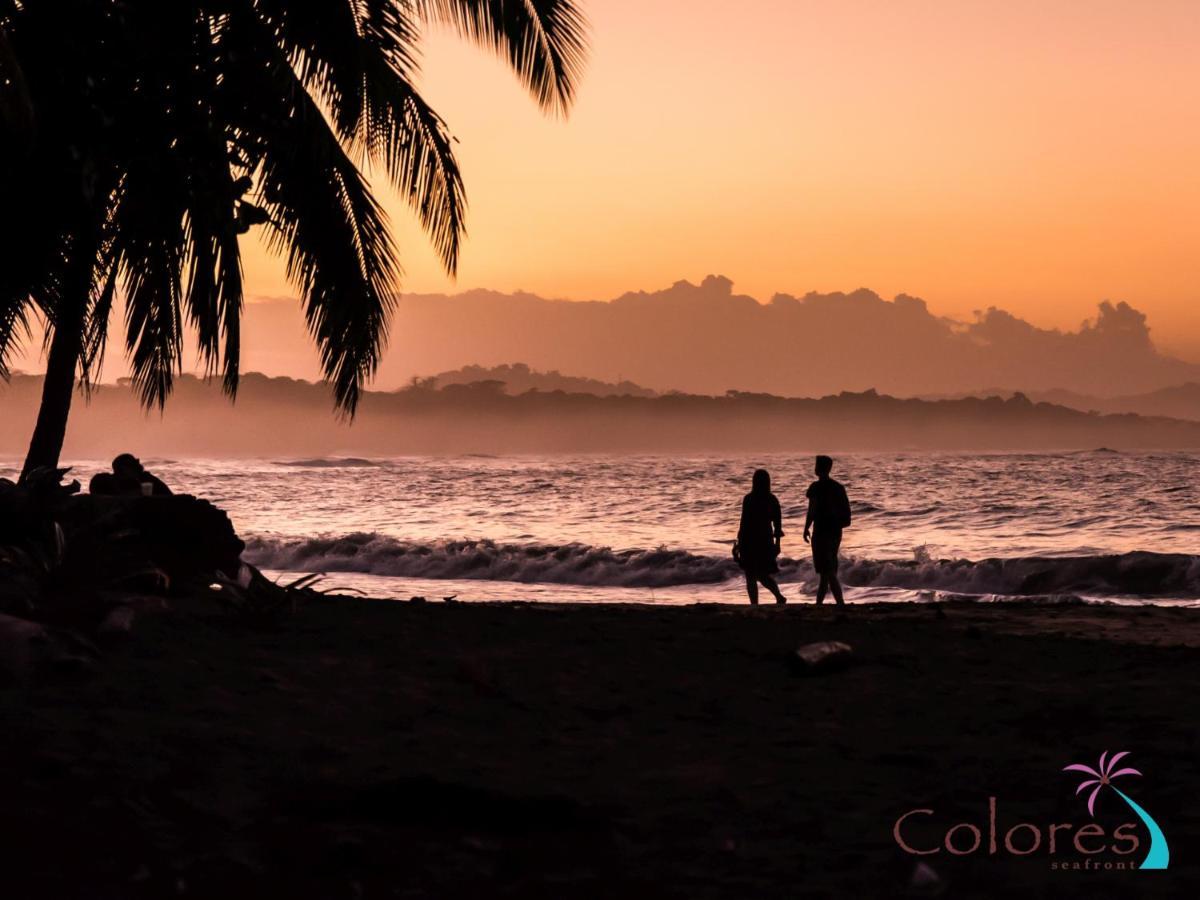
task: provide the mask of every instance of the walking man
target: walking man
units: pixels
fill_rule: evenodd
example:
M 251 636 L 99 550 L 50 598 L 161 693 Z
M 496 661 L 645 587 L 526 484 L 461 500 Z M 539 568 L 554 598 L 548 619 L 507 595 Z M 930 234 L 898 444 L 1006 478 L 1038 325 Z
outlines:
M 815 472 L 817 479 L 807 490 L 808 506 L 803 540 L 810 543 L 814 568 L 820 578 L 815 603 L 823 604 L 827 591 L 832 591 L 838 607 L 844 606 L 842 587 L 838 578 L 838 556 L 844 528 L 851 525 L 851 512 L 848 497 L 843 485 L 829 477 L 834 462 L 829 456 L 821 455 L 816 457 Z

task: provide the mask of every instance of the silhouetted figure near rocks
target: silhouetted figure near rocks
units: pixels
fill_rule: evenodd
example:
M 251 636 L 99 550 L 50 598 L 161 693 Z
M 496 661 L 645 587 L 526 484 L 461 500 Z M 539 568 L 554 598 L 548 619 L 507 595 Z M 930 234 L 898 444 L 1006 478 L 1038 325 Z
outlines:
M 851 510 L 845 487 L 830 477 L 833 461 L 829 456 L 816 456 L 815 470 L 818 480 L 812 483 L 806 492 L 809 501 L 804 533 L 805 542 L 810 542 L 814 568 L 820 578 L 816 599 L 818 605 L 823 603 L 827 591 L 831 591 L 839 607 L 844 605 L 842 587 L 838 578 L 838 556 L 844 528 L 851 524 Z
M 96 495 L 121 496 L 169 496 L 173 494 L 166 484 L 146 470 L 138 459 L 131 454 L 125 453 L 116 457 L 112 463 L 112 473 L 99 473 L 93 477 L 89 485 L 89 493 Z
M 771 491 L 770 476 L 766 470 L 760 469 L 754 472 L 751 492 L 744 497 L 735 556 L 745 573 L 747 591 L 751 604 L 758 605 L 758 585 L 760 581 L 774 596 L 777 603 L 784 604 L 786 600 L 773 576 L 778 572 L 777 558 L 780 552 L 783 533 L 779 501 Z

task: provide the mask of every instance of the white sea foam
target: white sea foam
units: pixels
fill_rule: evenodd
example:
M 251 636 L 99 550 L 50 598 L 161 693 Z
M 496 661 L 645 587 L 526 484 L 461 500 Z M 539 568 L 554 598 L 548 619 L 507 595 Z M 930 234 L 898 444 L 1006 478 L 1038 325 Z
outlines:
M 248 542 L 247 559 L 263 568 L 294 571 L 347 572 L 416 579 L 479 580 L 609 587 L 657 587 L 718 584 L 741 574 L 733 558 L 700 555 L 674 549 L 622 550 L 579 544 L 498 543 L 488 540 L 421 543 L 403 541 L 375 532 L 296 539 L 254 538 Z M 1036 557 L 965 560 L 933 560 L 925 557 L 909 560 L 845 559 L 841 571 L 844 584 L 854 587 L 882 587 L 981 595 L 1057 597 L 1084 594 L 1095 596 L 1194 597 L 1200 594 L 1200 556 L 1134 552 L 1125 554 L 1058 558 Z M 807 560 L 780 559 L 781 579 L 812 582 L 813 572 Z

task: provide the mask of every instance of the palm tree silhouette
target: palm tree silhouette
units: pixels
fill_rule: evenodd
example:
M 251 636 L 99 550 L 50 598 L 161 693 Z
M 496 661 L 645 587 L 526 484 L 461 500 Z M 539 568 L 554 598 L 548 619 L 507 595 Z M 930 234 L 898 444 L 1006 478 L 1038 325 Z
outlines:
M 1160 827 L 1146 811 L 1111 782 L 1116 778 L 1131 775 L 1142 776 L 1141 772 L 1131 767 L 1116 769 L 1119 761 L 1130 754 L 1127 750 L 1109 756 L 1108 751 L 1103 751 L 1096 768 L 1081 764 L 1068 765 L 1062 770 L 1080 772 L 1089 776 L 1076 789 L 1077 796 L 1090 787 L 1092 789 L 1087 801 L 1088 813 L 1094 817 L 1094 807 L 1098 796 L 1104 787 L 1110 787 L 1142 821 L 1151 834 L 1151 846 L 1139 869 L 1166 869 L 1169 862 L 1169 848 Z
M 377 369 L 400 270 L 387 222 L 363 172 L 366 165 L 380 169 L 413 209 L 451 275 L 455 272 L 464 231 L 465 194 L 448 127 L 414 88 L 422 27 L 443 24 L 504 57 L 545 111 L 563 115 L 570 109 L 586 55 L 587 25 L 576 0 L 171 0 L 0 0 L 0 59 L 6 71 L 20 68 L 33 115 L 33 141 L 18 140 L 17 128 L 0 132 L 0 244 L 7 252 L 0 280 L 0 372 L 39 317 L 46 323 L 47 374 L 25 469 L 58 463 L 77 379 L 88 388 L 99 370 L 115 296 L 125 297 L 125 344 L 142 403 L 162 406 L 182 365 L 184 328 L 191 327 L 208 374 L 221 373 L 227 394 L 237 390 L 243 290 L 239 239 L 260 226 L 269 249 L 284 257 L 340 412 L 354 414 L 363 382 Z
M 31 138 L 30 130 L 32 114 L 31 106 L 20 65 L 11 46 L 4 28 L 0 25 L 0 130 L 13 136 L 12 143 L 17 144 L 25 142 Z

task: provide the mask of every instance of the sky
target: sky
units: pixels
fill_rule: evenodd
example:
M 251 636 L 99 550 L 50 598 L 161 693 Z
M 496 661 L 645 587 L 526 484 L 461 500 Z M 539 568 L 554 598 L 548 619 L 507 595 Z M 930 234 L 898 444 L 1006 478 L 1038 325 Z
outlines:
M 767 301 L 772 294 L 871 288 L 885 296 L 905 292 L 923 297 L 937 313 L 968 319 L 974 310 L 998 305 L 1043 327 L 1077 328 L 1101 300 L 1126 301 L 1147 313 L 1156 343 L 1172 353 L 1200 361 L 1200 3 L 1190 0 L 983 3 L 970 0 L 915 0 L 903 3 L 789 0 L 590 0 L 594 50 L 576 107 L 567 123 L 545 118 L 498 60 L 444 32 L 431 33 L 425 45 L 423 93 L 446 118 L 459 143 L 470 205 L 469 234 L 456 283 L 447 278 L 403 204 L 383 186 L 404 260 L 406 291 L 529 290 L 551 298 L 602 299 L 720 272 L 735 280 L 739 290 Z M 280 263 L 252 246 L 246 260 L 251 295 L 278 297 L 290 294 Z

